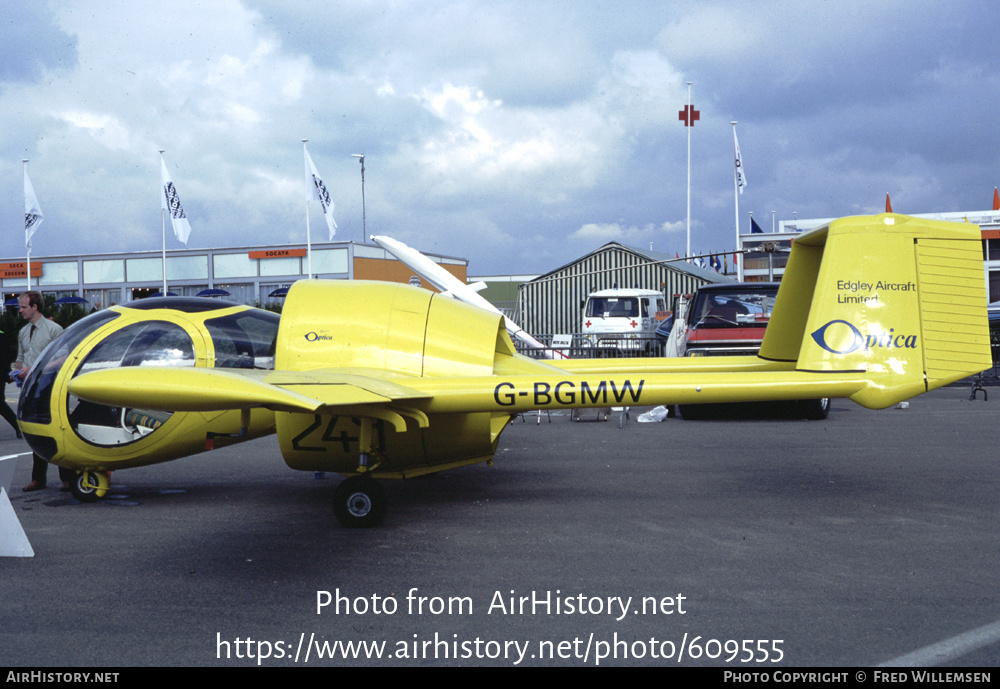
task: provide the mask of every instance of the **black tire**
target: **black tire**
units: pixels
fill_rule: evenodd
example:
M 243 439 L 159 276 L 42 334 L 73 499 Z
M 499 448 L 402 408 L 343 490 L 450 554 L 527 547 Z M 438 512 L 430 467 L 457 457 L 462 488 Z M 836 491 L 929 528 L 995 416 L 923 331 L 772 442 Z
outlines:
M 363 476 L 355 476 L 346 479 L 335 489 L 333 507 L 335 516 L 342 525 L 349 528 L 365 528 L 380 525 L 384 518 L 387 510 L 387 501 L 382 486 L 373 479 Z
M 798 407 L 799 417 L 809 420 L 823 420 L 827 418 L 830 410 L 830 398 L 822 398 L 811 400 L 803 400 L 798 403 Z
M 96 472 L 87 472 L 79 472 L 74 479 L 70 482 L 70 491 L 74 498 L 81 502 L 85 503 L 96 502 L 102 497 L 105 491 L 101 489 L 99 478 Z
M 708 417 L 709 415 L 704 405 L 677 405 L 677 409 L 684 420 L 702 420 Z

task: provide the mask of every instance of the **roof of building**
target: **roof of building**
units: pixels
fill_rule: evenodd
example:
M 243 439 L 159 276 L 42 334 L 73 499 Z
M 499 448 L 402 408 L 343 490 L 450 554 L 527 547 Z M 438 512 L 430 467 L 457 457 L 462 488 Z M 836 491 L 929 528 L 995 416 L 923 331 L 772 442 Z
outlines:
M 585 255 L 534 279 L 541 280 L 559 273 L 597 254 L 610 250 L 618 250 L 631 253 L 648 262 L 660 264 L 667 268 L 675 270 L 709 282 L 720 282 L 735 281 L 732 277 L 724 275 L 710 268 L 702 268 L 681 259 L 662 252 L 655 252 L 628 246 L 613 241 L 607 243 Z

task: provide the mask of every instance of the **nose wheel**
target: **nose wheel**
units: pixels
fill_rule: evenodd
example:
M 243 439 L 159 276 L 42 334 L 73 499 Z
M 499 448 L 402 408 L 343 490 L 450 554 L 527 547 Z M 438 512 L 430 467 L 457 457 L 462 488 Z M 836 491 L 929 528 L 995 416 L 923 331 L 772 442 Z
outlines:
M 70 489 L 73 496 L 81 502 L 93 502 L 98 500 L 106 494 L 110 485 L 110 474 L 106 471 L 94 471 L 86 470 L 79 473 L 70 484 Z
M 382 486 L 373 479 L 367 476 L 354 476 L 346 479 L 335 489 L 333 507 L 335 516 L 342 525 L 349 528 L 362 528 L 376 526 L 382 522 L 385 516 L 387 508 L 387 501 Z

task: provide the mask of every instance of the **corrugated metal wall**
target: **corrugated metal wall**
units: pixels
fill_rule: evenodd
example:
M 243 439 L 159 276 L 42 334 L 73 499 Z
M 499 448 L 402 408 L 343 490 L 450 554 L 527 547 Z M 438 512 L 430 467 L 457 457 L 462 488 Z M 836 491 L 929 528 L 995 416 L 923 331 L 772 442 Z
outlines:
M 621 245 L 609 244 L 569 265 L 521 285 L 518 291 L 520 326 L 533 335 L 581 332 L 582 306 L 589 293 L 602 289 L 635 287 L 662 291 L 667 298 L 669 308 L 674 294 L 692 292 L 708 280 L 699 278 L 666 264 L 653 264 L 649 259 Z

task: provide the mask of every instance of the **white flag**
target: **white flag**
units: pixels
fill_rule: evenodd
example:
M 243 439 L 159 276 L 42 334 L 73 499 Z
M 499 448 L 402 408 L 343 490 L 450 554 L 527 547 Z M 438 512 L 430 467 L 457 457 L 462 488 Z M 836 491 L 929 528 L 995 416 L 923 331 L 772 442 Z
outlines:
M 742 159 L 735 128 L 733 130 L 734 136 L 735 158 L 735 166 L 736 184 L 741 195 L 748 184 L 747 183 L 742 163 Z
M 171 219 L 173 230 L 177 239 L 186 245 L 191 231 L 191 227 L 180 203 L 176 189 L 169 175 L 164 159 L 161 154 L 161 208 L 169 213 Z
M 25 214 L 25 240 L 27 249 L 31 250 L 31 238 L 37 228 L 41 223 L 43 218 L 34 190 L 29 179 L 26 166 L 25 165 L 24 176 Z
M 329 240 L 333 240 L 337 226 L 333 217 L 334 206 L 329 193 L 319 175 L 308 151 L 304 149 L 305 159 L 306 197 L 307 201 L 312 200 L 318 200 L 321 204 L 329 232 Z

